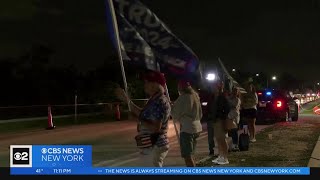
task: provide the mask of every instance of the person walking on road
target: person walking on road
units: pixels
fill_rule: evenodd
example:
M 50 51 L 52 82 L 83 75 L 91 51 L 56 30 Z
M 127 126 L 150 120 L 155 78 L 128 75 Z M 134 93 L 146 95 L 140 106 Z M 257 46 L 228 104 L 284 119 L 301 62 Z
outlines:
M 150 96 L 150 97 L 146 105 L 142 109 L 133 103 L 123 89 L 116 89 L 116 94 L 118 98 L 129 104 L 132 113 L 138 116 L 138 135 L 135 137 L 137 145 L 141 150 L 139 159 L 143 165 L 143 166 L 148 167 L 152 166 L 159 167 L 163 167 L 164 160 L 167 155 L 169 148 L 169 143 L 167 135 L 168 127 L 168 122 L 171 110 L 170 102 L 168 98 L 165 94 L 166 81 L 164 76 L 161 72 L 150 71 L 141 76 L 144 81 L 144 89 L 146 94 Z
M 180 124 L 180 145 L 181 155 L 184 159 L 187 167 L 196 167 L 195 161 L 193 156 L 195 152 L 197 142 L 197 138 L 199 137 L 202 130 L 202 126 L 200 121 L 202 117 L 202 112 L 200 100 L 198 93 L 192 88 L 189 82 L 181 80 L 178 84 L 179 96 L 172 106 L 172 111 L 171 113 L 174 121 L 178 121 Z

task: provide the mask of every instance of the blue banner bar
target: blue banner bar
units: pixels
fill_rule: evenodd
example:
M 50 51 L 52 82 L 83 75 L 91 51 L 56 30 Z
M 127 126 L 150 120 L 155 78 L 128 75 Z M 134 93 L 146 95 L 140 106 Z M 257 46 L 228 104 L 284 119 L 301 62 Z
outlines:
M 310 175 L 310 168 L 306 167 L 302 168 L 294 167 L 234 167 L 228 167 L 194 168 L 130 168 L 132 167 L 124 168 L 110 168 L 106 167 L 92 168 L 80 168 L 75 167 L 71 168 L 11 168 L 11 175 Z
M 32 167 L 45 167 L 49 168 L 68 167 L 91 167 L 92 165 L 92 146 L 90 145 L 32 145 Z

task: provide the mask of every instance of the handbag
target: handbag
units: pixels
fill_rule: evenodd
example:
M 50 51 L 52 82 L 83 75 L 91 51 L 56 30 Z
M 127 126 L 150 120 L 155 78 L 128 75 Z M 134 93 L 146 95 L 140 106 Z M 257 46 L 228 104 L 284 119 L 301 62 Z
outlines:
M 226 121 L 227 125 L 226 123 L 227 127 L 228 130 L 239 128 L 238 127 L 234 120 L 232 119 L 227 119 Z
M 239 117 L 240 114 L 234 109 L 231 109 L 229 113 L 228 114 L 228 118 L 231 119 L 237 119 L 235 118 Z
M 157 139 L 158 139 L 159 135 L 158 133 L 153 133 L 155 134 L 140 134 L 135 136 L 136 144 L 138 148 L 142 149 L 149 148 L 153 147 L 156 143 Z
M 137 147 L 142 149 L 147 148 L 149 148 L 153 146 L 152 143 L 151 139 L 151 135 L 147 134 L 139 134 L 141 135 L 136 135 L 135 138 Z

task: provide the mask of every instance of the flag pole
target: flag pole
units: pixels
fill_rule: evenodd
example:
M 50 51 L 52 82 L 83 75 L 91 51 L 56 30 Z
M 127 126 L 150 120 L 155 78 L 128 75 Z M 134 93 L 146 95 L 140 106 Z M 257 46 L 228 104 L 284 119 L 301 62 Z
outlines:
M 129 96 L 128 91 L 126 76 L 124 67 L 123 62 L 123 58 L 121 52 L 120 40 L 119 35 L 118 26 L 115 12 L 113 4 L 113 0 L 107 0 L 109 4 L 111 17 L 112 21 L 113 28 L 115 33 L 116 43 L 118 54 L 120 64 L 122 75 L 125 91 L 128 96 Z M 129 112 L 131 110 L 130 106 L 130 102 L 128 102 L 128 108 Z
M 175 131 L 177 138 L 177 139 L 180 145 L 180 137 L 178 129 L 174 120 L 172 119 Z M 167 84 L 165 84 L 165 88 L 166 94 L 170 102 L 171 102 L 168 89 Z

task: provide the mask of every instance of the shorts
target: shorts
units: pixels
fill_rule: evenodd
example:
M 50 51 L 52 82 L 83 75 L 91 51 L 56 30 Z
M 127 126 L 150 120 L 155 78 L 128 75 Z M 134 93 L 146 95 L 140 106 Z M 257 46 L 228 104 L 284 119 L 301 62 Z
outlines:
M 228 133 L 225 129 L 223 125 L 224 121 L 223 123 L 223 120 L 218 120 L 214 123 L 213 127 L 214 125 L 214 137 L 218 139 L 222 139 L 222 138 L 224 139 L 228 137 Z
M 192 134 L 184 132 L 181 132 L 180 135 L 180 145 L 181 155 L 183 158 L 193 156 L 195 152 L 197 141 L 197 139 L 200 135 L 200 133 L 194 133 Z
M 241 118 L 252 119 L 256 118 L 257 116 L 257 110 L 253 108 L 249 109 L 245 109 L 241 110 Z

